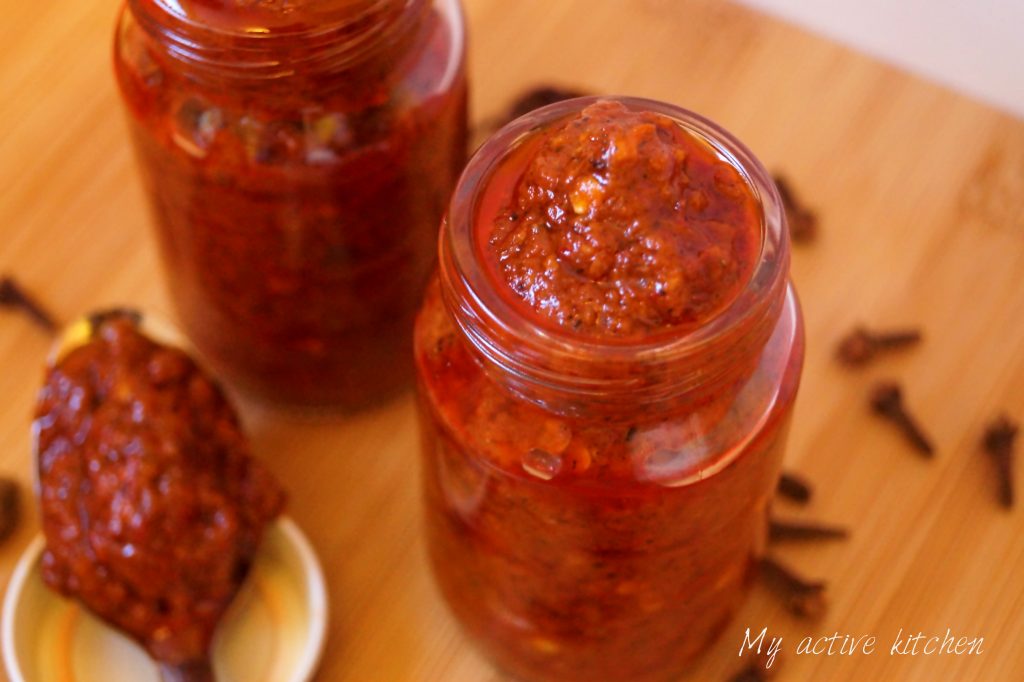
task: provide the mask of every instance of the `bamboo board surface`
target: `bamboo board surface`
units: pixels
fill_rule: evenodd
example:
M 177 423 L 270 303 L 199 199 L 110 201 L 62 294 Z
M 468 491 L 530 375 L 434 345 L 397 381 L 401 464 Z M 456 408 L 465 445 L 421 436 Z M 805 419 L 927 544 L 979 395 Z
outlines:
M 821 622 L 799 622 L 760 587 L 693 674 L 693 680 L 722 680 L 740 667 L 737 652 L 746 626 L 784 637 L 779 680 L 1024 680 L 1024 508 L 1008 513 L 995 505 L 992 467 L 976 446 L 985 423 L 1002 409 L 1024 420 L 1024 122 L 749 10 L 714 0 L 519 0 L 467 0 L 474 119 L 491 117 L 522 89 L 542 81 L 670 100 L 707 115 L 741 137 L 770 168 L 784 171 L 823 219 L 818 243 L 794 249 L 793 274 L 807 318 L 808 355 L 786 462 L 816 482 L 816 498 L 806 510 L 782 506 L 779 512 L 847 524 L 854 530 L 850 541 L 825 546 L 780 548 L 779 557 L 830 583 L 831 610 Z M 125 303 L 161 313 L 168 309 L 140 185 L 133 164 L 109 60 L 116 0 L 0 1 L 0 131 L 0 272 L 13 272 L 64 320 L 103 304 Z M 332 602 L 329 641 L 318 680 L 331 682 L 486 681 L 499 679 L 461 636 L 430 582 L 421 541 L 414 404 L 409 394 L 387 405 L 334 423 L 309 424 L 246 405 L 244 416 L 256 448 L 291 491 L 291 513 L 311 538 L 326 568 Z M 49 339 L 19 316 L 0 310 L 0 472 L 29 482 L 29 417 Z M 832 360 L 835 340 L 858 320 L 882 326 L 920 323 L 927 337 L 922 348 L 853 373 Z M 939 444 L 935 462 L 918 458 L 866 409 L 870 383 L 884 376 L 902 380 L 910 403 Z M 898 629 L 985 638 L 981 656 L 889 656 Z M 796 656 L 798 639 L 835 633 L 878 636 L 878 650 L 872 656 Z M 0 548 L 0 581 L 6 581 L 19 553 L 38 529 L 38 517 L 29 504 L 20 530 Z

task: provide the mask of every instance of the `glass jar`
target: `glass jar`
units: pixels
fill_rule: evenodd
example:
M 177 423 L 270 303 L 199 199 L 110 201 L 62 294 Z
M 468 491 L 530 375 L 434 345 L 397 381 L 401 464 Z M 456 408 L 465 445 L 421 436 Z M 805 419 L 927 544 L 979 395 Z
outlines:
M 776 188 L 764 168 L 740 142 L 711 122 L 677 107 L 646 100 L 615 97 L 629 109 L 666 115 L 734 167 L 752 191 L 760 211 L 760 249 L 750 280 L 727 308 L 696 329 L 634 342 L 606 341 L 553 331 L 508 302 L 482 260 L 478 224 L 493 212 L 494 199 L 523 173 L 518 152 L 544 131 L 595 101 L 589 98 L 555 104 L 518 119 L 489 140 L 471 159 L 455 191 L 441 235 L 439 276 L 429 286 L 414 334 L 424 454 L 423 462 L 428 548 L 436 580 L 450 607 L 467 632 L 504 671 L 527 680 L 670 680 L 715 638 L 744 599 L 766 537 L 767 513 L 779 472 L 786 433 L 802 367 L 804 346 L 801 312 L 788 278 L 789 236 Z
M 284 404 L 357 408 L 395 392 L 411 378 L 411 330 L 414 313 L 435 262 L 436 230 L 466 156 L 466 82 L 464 70 L 464 24 L 458 0 L 358 0 L 242 2 L 238 0 L 128 0 L 121 14 L 115 40 L 115 66 L 144 183 L 152 205 L 172 300 L 195 346 L 219 373 L 258 398 Z

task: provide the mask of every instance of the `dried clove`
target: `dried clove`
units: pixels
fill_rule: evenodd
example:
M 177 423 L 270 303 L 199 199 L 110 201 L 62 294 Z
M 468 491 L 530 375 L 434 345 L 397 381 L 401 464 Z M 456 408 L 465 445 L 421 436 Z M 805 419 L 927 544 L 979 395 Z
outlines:
M 794 541 L 809 541 L 822 540 L 845 539 L 850 535 L 845 527 L 829 525 L 811 522 L 781 521 L 777 519 L 772 519 L 769 524 L 769 541 L 773 542 Z
M 0 306 L 21 310 L 30 316 L 40 327 L 49 332 L 56 331 L 57 325 L 52 316 L 10 276 L 4 276 L 0 281 Z
M 737 672 L 730 678 L 730 682 L 765 682 L 774 676 L 779 665 L 779 658 L 773 659 L 766 651 L 754 654 L 753 658 L 746 667 Z
M 816 238 L 818 230 L 818 220 L 815 212 L 807 208 L 797 197 L 786 177 L 776 173 L 773 178 L 778 189 L 779 195 L 785 211 L 791 237 L 794 242 L 800 243 L 811 242 Z
M 927 457 L 932 457 L 934 453 L 933 445 L 915 419 L 909 413 L 903 403 L 902 390 L 896 382 L 881 382 L 874 387 L 871 394 L 870 403 L 875 413 L 890 420 L 900 428 L 911 443 L 921 454 Z
M 18 484 L 15 480 L 5 477 L 0 477 L 0 542 L 4 541 L 16 530 L 20 517 L 20 489 Z
M 986 430 L 982 442 L 983 449 L 995 462 L 998 479 L 998 498 L 1001 505 L 1008 509 L 1013 507 L 1015 499 L 1014 490 L 1014 443 L 1019 430 L 1019 426 L 1012 421 L 1004 414 L 991 423 Z
M 762 668 L 755 663 L 751 663 L 747 667 L 742 669 L 729 678 L 729 682 L 762 682 L 767 679 Z
M 809 483 L 804 478 L 797 474 L 790 472 L 782 472 L 777 485 L 777 491 L 780 495 L 798 503 L 805 504 L 810 501 L 812 494 L 812 489 Z
M 922 338 L 921 332 L 915 329 L 881 332 L 872 332 L 862 327 L 858 326 L 845 336 L 840 342 L 837 349 L 837 356 L 840 361 L 849 366 L 860 366 L 865 364 L 880 352 L 893 349 L 905 348 L 919 343 Z
M 580 90 L 547 85 L 541 85 L 529 89 L 513 100 L 505 111 L 498 115 L 479 124 L 474 131 L 474 138 L 480 140 L 487 134 L 516 119 L 534 110 L 547 105 L 590 94 Z
M 587 93 L 576 89 L 553 86 L 537 86 L 523 93 L 510 104 L 504 122 L 509 122 L 538 108 L 569 99 L 585 96 Z
M 759 563 L 759 574 L 770 589 L 782 598 L 787 609 L 796 615 L 807 618 L 817 618 L 823 615 L 827 608 L 825 593 L 827 585 L 824 581 L 813 581 L 804 578 L 791 569 L 770 557 L 763 557 Z
M 756 663 L 751 663 L 745 668 L 744 668 L 729 678 L 730 682 L 763 682 L 768 679 L 765 671 Z

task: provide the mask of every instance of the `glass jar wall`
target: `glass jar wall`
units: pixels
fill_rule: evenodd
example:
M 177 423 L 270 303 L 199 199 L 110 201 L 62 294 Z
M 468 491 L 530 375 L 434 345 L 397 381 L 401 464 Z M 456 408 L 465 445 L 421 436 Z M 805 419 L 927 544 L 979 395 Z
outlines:
M 664 128 L 652 136 L 646 119 L 621 135 L 590 127 L 609 109 L 594 109 L 595 99 L 573 100 L 534 112 L 506 127 L 474 154 L 456 190 L 442 231 L 439 275 L 429 288 L 416 325 L 415 348 L 423 440 L 423 468 L 428 546 L 435 577 L 449 606 L 466 631 L 505 672 L 525 680 L 671 680 L 711 642 L 743 600 L 766 535 L 767 509 L 775 486 L 803 359 L 801 311 L 788 280 L 789 236 L 774 185 L 760 163 L 739 142 L 712 123 L 676 107 L 645 100 L 616 98 L 627 114 L 656 114 Z M 585 188 L 600 188 L 603 204 L 617 209 L 653 188 L 617 184 L 616 171 L 648 181 L 645 146 L 675 135 L 704 146 L 709 163 L 727 163 L 756 208 L 756 243 L 749 252 L 752 266 L 724 307 L 693 323 L 647 335 L 612 338 L 584 334 L 583 301 L 565 299 L 585 274 L 573 268 L 565 286 L 550 278 L 579 250 L 567 247 L 575 234 L 599 240 L 596 213 L 587 213 Z M 572 186 L 565 209 L 548 206 L 536 213 L 544 226 L 511 237 L 517 249 L 494 256 L 495 245 L 509 243 L 508 223 L 523 219 L 511 196 L 550 199 L 554 194 L 523 178 L 546 179 L 563 160 L 594 171 L 556 179 L 552 187 Z M 509 262 L 537 255 L 537 235 L 548 235 L 572 212 L 566 232 L 550 238 L 563 248 L 535 259 L 543 268 L 523 276 Z M 573 125 L 581 126 L 583 144 L 608 137 L 603 156 L 588 159 L 566 142 Z M 701 172 L 693 154 L 677 154 L 689 193 Z M 643 218 L 623 222 L 638 245 L 659 239 L 657 229 L 642 236 Z M 708 166 L 708 186 L 730 192 L 719 167 Z M 553 327 L 548 318 L 559 305 L 571 312 L 568 325 Z M 645 286 L 665 273 L 646 269 L 637 286 Z M 632 292 L 622 313 L 634 312 L 640 296 Z M 634 134 L 646 136 L 621 164 Z M 527 311 L 519 298 L 542 303 Z M 600 260 L 599 248 L 584 263 Z M 659 262 L 650 253 L 641 265 Z
M 463 20 L 457 0 L 332 0 L 328 2 L 250 3 L 202 0 L 129 0 L 121 15 L 115 41 L 115 65 L 144 182 L 152 206 L 172 299 L 193 342 L 219 373 L 256 398 L 292 405 L 357 408 L 396 392 L 411 376 L 410 333 L 414 312 L 434 262 L 436 229 L 464 160 L 466 137 L 466 94 Z

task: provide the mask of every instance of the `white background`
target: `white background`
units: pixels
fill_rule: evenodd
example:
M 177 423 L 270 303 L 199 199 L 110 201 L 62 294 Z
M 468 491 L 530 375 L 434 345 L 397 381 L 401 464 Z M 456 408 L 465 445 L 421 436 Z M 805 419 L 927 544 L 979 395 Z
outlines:
M 1024 118 L 1024 0 L 740 0 L 747 4 L 849 45 Z

